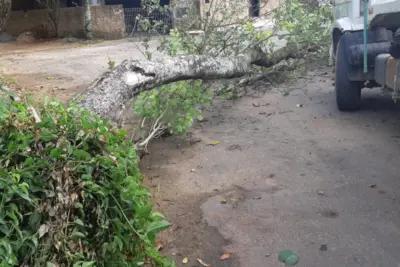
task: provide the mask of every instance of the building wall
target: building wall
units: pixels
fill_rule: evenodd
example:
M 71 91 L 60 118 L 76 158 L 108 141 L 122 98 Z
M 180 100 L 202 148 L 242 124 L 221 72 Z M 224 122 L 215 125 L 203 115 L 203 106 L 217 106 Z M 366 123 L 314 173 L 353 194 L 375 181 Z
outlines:
M 45 38 L 54 37 L 57 35 L 60 37 L 84 37 L 84 8 L 80 7 L 76 7 L 74 8 L 61 8 L 60 10 L 58 35 L 48 21 L 45 10 L 30 10 L 26 12 L 22 11 L 12 11 L 6 25 L 6 30 L 7 32 L 16 36 L 23 32 L 30 31 L 34 32 L 37 36 Z M 125 29 L 124 14 L 122 6 L 118 5 L 116 6 L 92 6 L 92 19 L 93 35 L 95 38 L 114 39 L 125 38 Z
M 202 0 L 173 0 L 171 6 L 173 14 L 173 22 L 175 27 L 183 28 L 187 30 L 194 30 L 199 28 L 200 18 L 200 4 Z
M 261 15 L 266 15 L 270 14 L 272 10 L 278 7 L 279 7 L 280 4 L 284 3 L 284 0 L 261 0 L 261 5 L 260 3 L 261 9 L 260 11 Z
M 213 17 L 213 20 L 221 22 L 223 24 L 229 24 L 241 21 L 250 17 L 251 11 L 251 0 L 201 0 L 200 13 L 203 20 L 206 20 L 207 17 Z M 278 7 L 284 0 L 259 0 L 260 12 L 259 11 L 260 17 L 268 16 L 272 10 Z M 224 17 L 229 11 L 233 14 L 232 18 L 228 19 Z
M 203 21 L 213 21 L 212 24 L 221 25 L 228 24 L 237 23 L 244 20 L 244 19 L 248 18 L 249 14 L 249 4 L 248 0 L 213 0 L 205 1 L 207 0 L 202 0 L 201 11 L 201 16 L 203 19 Z

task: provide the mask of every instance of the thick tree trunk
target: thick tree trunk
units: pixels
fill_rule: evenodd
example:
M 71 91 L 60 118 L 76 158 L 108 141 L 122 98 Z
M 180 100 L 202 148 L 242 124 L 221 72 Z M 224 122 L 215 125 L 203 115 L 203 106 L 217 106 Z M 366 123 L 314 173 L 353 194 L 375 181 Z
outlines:
M 252 64 L 265 67 L 270 67 L 283 60 L 296 55 L 297 47 L 287 46 L 273 53 L 273 56 L 266 58 L 262 51 L 253 51 L 245 55 L 242 55 L 235 58 L 213 58 L 205 56 L 188 55 L 173 57 L 166 57 L 156 61 L 140 60 L 126 60 L 113 70 L 104 74 L 97 80 L 84 92 L 73 99 L 73 102 L 93 113 L 105 118 L 115 119 L 115 115 L 123 108 L 125 103 L 143 91 L 149 90 L 161 85 L 181 80 L 200 79 L 204 80 L 219 79 L 226 79 L 244 76 L 249 72 Z
M 11 0 L 0 0 L 0 33 L 4 31 L 5 31 L 5 29 L 6 23 L 11 11 Z

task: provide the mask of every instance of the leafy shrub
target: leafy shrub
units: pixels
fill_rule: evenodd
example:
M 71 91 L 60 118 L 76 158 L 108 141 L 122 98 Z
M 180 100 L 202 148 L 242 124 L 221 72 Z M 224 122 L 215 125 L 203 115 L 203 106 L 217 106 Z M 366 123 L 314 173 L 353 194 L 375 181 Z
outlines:
M 331 29 L 330 25 L 333 19 L 330 4 L 321 4 L 319 8 L 310 10 L 301 0 L 293 0 L 291 1 L 286 1 L 285 3 L 275 10 L 275 17 L 279 23 L 280 28 L 288 32 L 290 36 L 286 39 L 292 43 L 302 43 L 316 46 L 329 47 Z
M 6 84 L 11 84 L 16 83 L 16 80 L 13 78 L 8 78 L 4 77 L 4 73 L 0 71 L 0 89 L 4 86 L 8 85 Z
M 196 81 L 182 81 L 169 84 L 160 87 L 160 88 L 141 93 L 134 104 L 134 111 L 138 113 L 142 118 L 149 118 L 154 120 L 160 117 L 163 124 L 167 126 L 168 130 L 172 133 L 181 134 L 186 132 L 192 125 L 195 118 L 202 120 L 202 112 L 201 107 L 210 105 L 212 97 L 212 92 L 206 88 L 204 86 L 201 80 Z
M 138 169 L 135 147 L 127 140 L 125 131 L 111 128 L 108 123 L 74 106 L 66 108 L 58 102 L 51 102 L 42 106 L 40 110 L 41 122 L 36 123 L 29 113 L 27 104 L 23 102 L 10 102 L 0 95 L 0 266 L 50 266 L 151 266 L 175 266 L 171 260 L 160 256 L 154 245 L 156 234 L 170 226 L 162 215 L 152 211 L 149 193 L 141 183 L 142 178 Z
M 213 92 L 200 80 L 190 81 L 180 81 L 164 85 L 149 91 L 142 92 L 135 101 L 133 107 L 134 112 L 144 119 L 144 118 L 153 123 L 157 121 L 171 134 L 184 134 L 192 125 L 195 119 L 202 120 L 202 108 L 210 105 L 212 100 Z M 180 31 L 173 29 L 170 32 L 170 38 L 160 46 L 160 50 L 167 53 L 170 56 L 175 56 L 180 53 L 191 54 L 198 54 L 197 48 L 194 44 L 195 40 L 192 36 L 182 35 Z M 152 56 L 148 50 L 148 44 L 144 43 L 146 50 L 145 57 L 151 59 Z

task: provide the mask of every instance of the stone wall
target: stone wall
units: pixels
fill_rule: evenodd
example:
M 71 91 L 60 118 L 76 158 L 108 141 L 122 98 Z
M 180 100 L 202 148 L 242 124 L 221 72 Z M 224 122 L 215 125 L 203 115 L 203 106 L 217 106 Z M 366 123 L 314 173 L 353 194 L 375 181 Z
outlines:
M 58 33 L 56 34 L 55 30 L 51 23 L 48 20 L 45 10 L 30 10 L 26 12 L 22 11 L 12 11 L 6 25 L 6 31 L 11 34 L 16 36 L 23 32 L 30 31 L 34 32 L 39 37 L 46 38 L 58 36 L 59 37 L 84 37 L 84 8 L 80 7 L 76 7 L 72 8 L 60 8 Z M 92 6 L 92 19 L 93 35 L 95 38 L 110 39 L 119 39 L 125 37 L 125 29 L 124 12 L 121 5 L 114 5 L 112 6 Z
M 262 16 L 266 16 L 269 17 L 272 15 L 272 11 L 279 6 L 284 3 L 284 0 L 261 0 L 260 6 L 261 8 L 260 13 Z

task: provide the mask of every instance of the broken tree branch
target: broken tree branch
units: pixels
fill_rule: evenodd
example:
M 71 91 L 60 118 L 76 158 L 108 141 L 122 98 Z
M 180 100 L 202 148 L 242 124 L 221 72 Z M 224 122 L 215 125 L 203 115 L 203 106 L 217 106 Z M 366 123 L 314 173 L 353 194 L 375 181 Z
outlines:
M 166 57 L 155 61 L 143 60 L 126 60 L 113 70 L 104 74 L 97 80 L 83 93 L 75 97 L 72 101 L 91 112 L 105 118 L 111 118 L 128 101 L 144 91 L 149 90 L 161 85 L 182 80 L 201 79 L 205 80 L 220 79 L 229 79 L 243 76 L 249 72 L 252 64 L 264 67 L 270 67 L 281 61 L 296 55 L 299 48 L 297 45 L 287 45 L 268 56 L 260 49 L 255 49 L 246 54 L 240 55 L 234 58 L 212 57 L 196 55 L 185 55 L 173 57 Z

